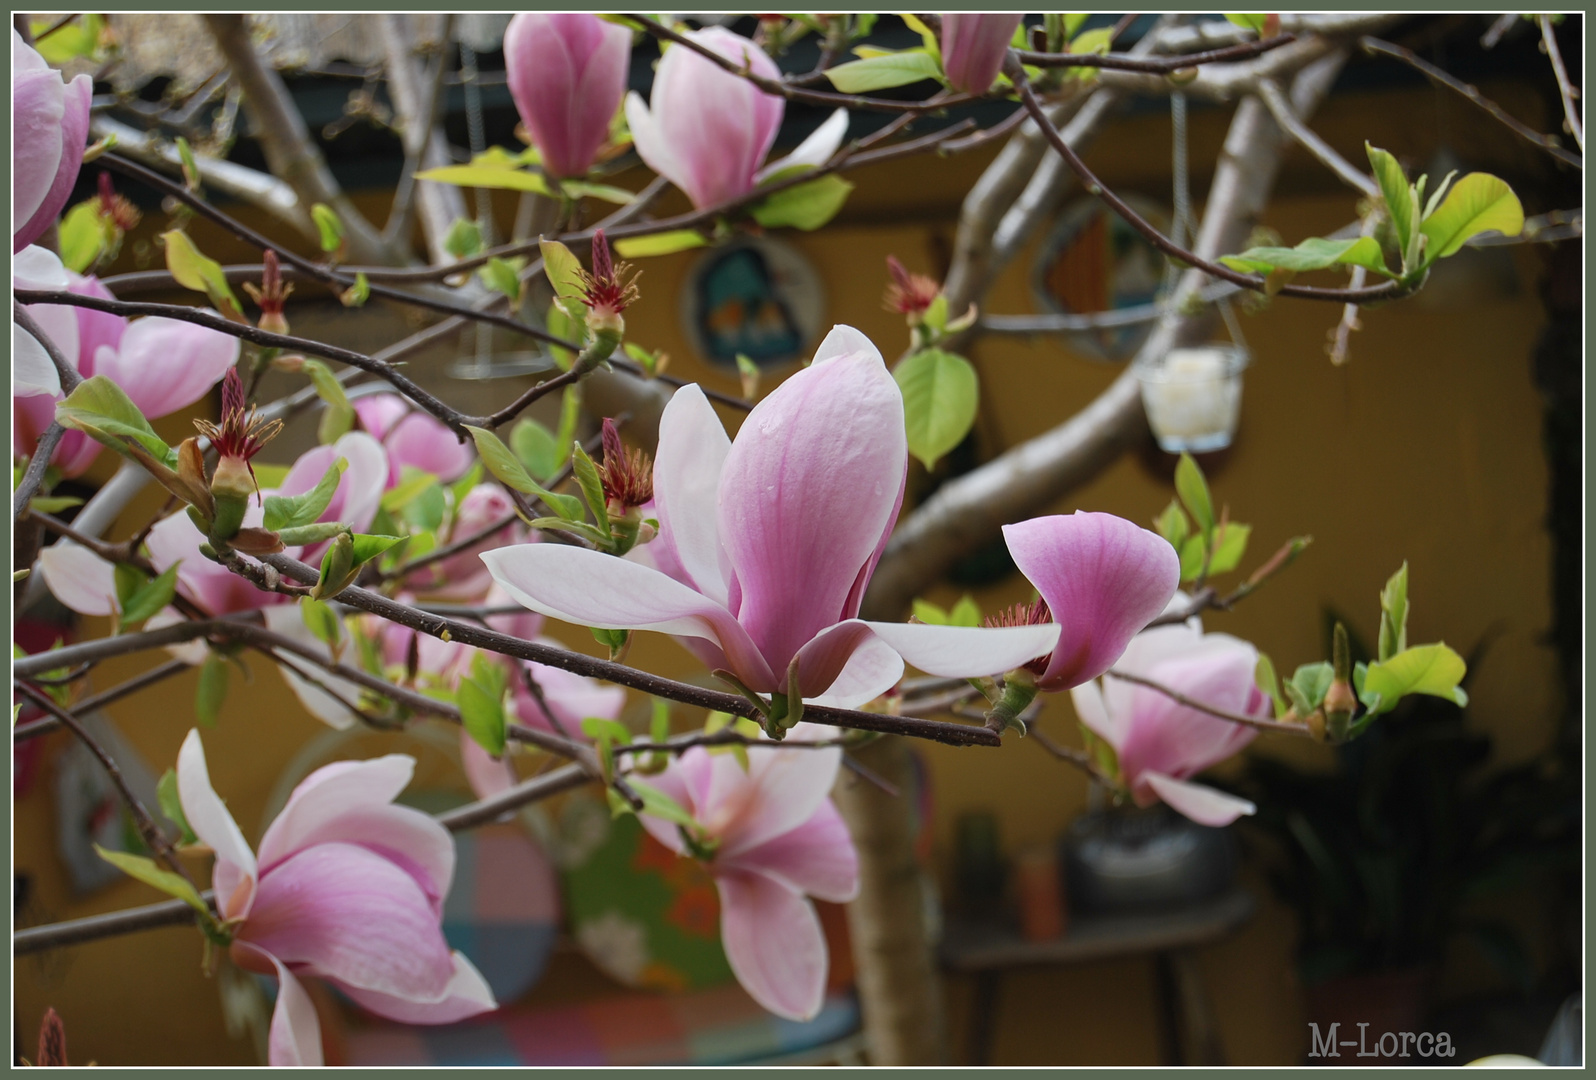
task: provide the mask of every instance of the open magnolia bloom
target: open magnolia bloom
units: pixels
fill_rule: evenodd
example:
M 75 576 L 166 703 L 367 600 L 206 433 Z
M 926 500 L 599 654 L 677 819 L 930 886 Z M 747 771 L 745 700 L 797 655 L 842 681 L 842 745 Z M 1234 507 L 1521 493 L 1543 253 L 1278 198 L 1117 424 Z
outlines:
M 637 151 L 646 164 L 680 188 L 699 209 L 741 197 L 778 172 L 798 165 L 821 166 L 836 152 L 846 134 L 849 121 L 847 110 L 839 108 L 789 156 L 764 166 L 781 126 L 786 102 L 679 44 L 668 49 L 658 64 L 648 105 L 634 91 L 626 98 L 626 116 Z M 684 37 L 766 79 L 779 79 L 782 72 L 759 45 L 720 26 L 687 32 Z
M 588 549 L 548 543 L 516 545 L 483 553 L 484 563 L 513 600 L 545 615 L 596 628 L 653 630 L 680 636 L 714 670 L 726 670 L 755 693 L 800 694 L 804 701 L 847 707 L 864 704 L 896 684 L 906 662 L 933 675 L 965 677 L 996 674 L 1049 651 L 1060 637 L 1057 624 L 996 629 L 870 622 L 856 618 L 866 586 L 896 521 L 906 479 L 907 449 L 901 394 L 873 343 L 852 327 L 838 326 L 824 339 L 811 366 L 794 374 L 750 412 L 733 443 L 697 385 L 679 388 L 662 415 L 652 484 L 661 533 L 648 549 L 658 569 Z
M 340 762 L 318 769 L 297 786 L 254 853 L 210 781 L 198 731 L 190 731 L 179 754 L 176 775 L 182 810 L 195 836 L 215 852 L 212 882 L 221 918 L 232 927 L 231 956 L 242 968 L 276 976 L 281 981 L 268 1039 L 271 1065 L 322 1065 L 320 1026 L 311 999 L 299 982 L 301 975 L 325 978 L 370 1012 L 405 1023 L 444 1024 L 494 1009 L 497 1005 L 484 978 L 460 952 L 451 952 L 441 930 L 442 907 L 454 874 L 455 852 L 452 835 L 428 814 L 392 803 L 412 777 L 415 760 L 406 755 Z
M 841 749 L 748 749 L 746 770 L 734 754 L 715 754 L 697 746 L 680 755 L 658 776 L 632 780 L 655 788 L 676 801 L 694 820 L 690 826 L 644 813 L 639 820 L 658 841 L 679 854 L 705 857 L 720 896 L 722 941 L 729 964 L 744 989 L 766 1009 L 790 1020 L 811 1020 L 822 1007 L 829 958 L 824 936 L 810 896 L 837 903 L 851 901 L 858 893 L 858 859 L 849 832 L 829 796 L 841 759 Z M 826 730 L 802 723 L 793 729 L 795 738 L 826 738 Z
M 1116 749 L 1121 777 L 1137 805 L 1148 806 L 1160 800 L 1194 821 L 1211 826 L 1223 826 L 1256 809 L 1251 802 L 1188 780 L 1191 776 L 1234 755 L 1254 739 L 1257 729 L 1184 706 L 1160 690 L 1108 676 L 1099 682 L 1085 682 L 1070 691 L 1080 721 Z M 1146 678 L 1195 700 L 1227 712 L 1268 719 L 1272 710 L 1270 699 L 1255 685 L 1258 652 L 1251 644 L 1223 633 L 1203 634 L 1198 618 L 1183 623 L 1158 627 L 1138 634 L 1112 668 Z M 1174 604 L 1183 609 L 1188 599 L 1178 595 Z

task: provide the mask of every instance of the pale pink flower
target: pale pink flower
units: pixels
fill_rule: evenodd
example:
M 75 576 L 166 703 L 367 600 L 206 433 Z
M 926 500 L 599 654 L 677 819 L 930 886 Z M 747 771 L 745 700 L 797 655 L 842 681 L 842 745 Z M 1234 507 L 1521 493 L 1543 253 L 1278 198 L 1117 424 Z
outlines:
M 778 135 L 784 112 L 784 102 L 682 45 L 671 46 L 659 62 L 647 106 L 636 92 L 627 96 L 626 115 L 638 154 L 653 169 L 684 191 L 696 207 L 705 208 L 751 193 L 763 178 L 791 165 L 821 165 L 836 151 L 848 129 L 848 113 L 840 108 L 788 157 L 761 168 Z M 684 36 L 760 76 L 776 80 L 781 74 L 775 63 L 755 43 L 719 26 L 689 32 Z
M 404 755 L 340 762 L 318 769 L 298 785 L 261 840 L 258 855 L 250 849 L 233 817 L 211 785 L 198 731 L 190 731 L 179 754 L 176 775 L 183 812 L 195 835 L 215 853 L 212 881 L 220 916 L 233 926 L 232 958 L 245 969 L 278 976 L 280 987 L 268 1039 L 271 1065 L 321 1065 L 321 1035 L 314 1007 L 299 980 L 307 975 L 326 979 L 367 1010 L 402 1023 L 446 1024 L 498 1007 L 486 982 L 464 955 L 450 950 L 439 925 L 455 867 L 454 841 L 448 831 L 427 814 L 392 803 L 413 776 L 414 759 Z
M 512 18 L 503 38 L 509 88 L 517 109 L 546 170 L 553 178 L 580 177 L 590 168 L 608 137 L 610 124 L 625 93 L 631 53 L 631 31 L 592 14 L 523 12 Z
M 1254 739 L 1257 730 L 1181 704 L 1156 689 L 1107 676 L 1099 682 L 1085 682 L 1070 691 L 1080 720 L 1117 750 L 1122 777 L 1137 805 L 1146 806 L 1161 801 L 1200 824 L 1219 826 L 1256 811 L 1253 803 L 1191 781 L 1189 777 L 1234 755 Z M 1272 715 L 1271 701 L 1255 684 L 1258 651 L 1245 641 L 1221 633 L 1203 634 L 1196 618 L 1185 623 L 1161 626 L 1138 634 L 1112 668 L 1141 676 L 1220 710 L 1263 719 Z M 1181 595 L 1174 603 L 1183 609 L 1188 600 Z
M 956 89 L 975 94 L 986 93 L 1000 72 L 1015 31 L 1023 20 L 1023 14 L 986 14 L 960 13 L 943 15 L 941 44 L 944 70 L 951 85 Z
M 88 133 L 93 80 L 86 74 L 78 75 L 69 85 L 13 27 L 13 168 L 12 173 L 13 199 L 14 254 L 34 243 L 51 226 L 69 198 L 82 164 Z
M 390 470 L 387 486 L 391 489 L 401 481 L 403 468 L 407 466 L 431 473 L 446 483 L 456 480 L 469 469 L 473 460 L 471 450 L 439 420 L 427 413 L 415 410 L 398 394 L 378 394 L 357 398 L 353 405 L 364 429 L 383 444 L 388 456 Z
M 684 637 L 710 667 L 728 669 L 755 692 L 787 693 L 789 666 L 795 664 L 803 699 L 853 707 L 895 685 L 906 661 L 933 675 L 974 676 L 1000 673 L 1048 650 L 1059 639 L 1057 625 L 991 629 L 869 622 L 854 617 L 896 519 L 906 478 L 907 450 L 901 393 L 874 346 L 853 328 L 836 327 L 821 346 L 811 367 L 794 374 L 750 412 L 733 444 L 697 385 L 679 389 L 662 415 L 654 475 L 655 505 L 661 528 L 653 567 L 582 548 L 546 543 L 499 548 L 481 555 L 494 577 L 515 600 L 535 611 L 581 625 L 615 629 L 650 629 Z
M 845 824 L 829 797 L 841 759 L 840 748 L 775 750 L 749 747 L 746 772 L 734 754 L 711 754 L 700 746 L 686 751 L 657 776 L 631 778 L 631 783 L 650 785 L 680 803 L 696 821 L 694 844 L 711 855 L 706 866 L 715 878 L 721 902 L 721 935 L 727 958 L 742 987 L 766 1009 L 790 1020 L 812 1020 L 823 1003 L 829 956 L 819 920 L 809 896 L 839 904 L 854 899 L 858 890 L 858 857 Z M 678 854 L 690 854 L 681 825 L 645 814 L 639 819 L 657 840 Z M 800 723 L 791 737 L 807 740 L 826 737 L 825 730 Z

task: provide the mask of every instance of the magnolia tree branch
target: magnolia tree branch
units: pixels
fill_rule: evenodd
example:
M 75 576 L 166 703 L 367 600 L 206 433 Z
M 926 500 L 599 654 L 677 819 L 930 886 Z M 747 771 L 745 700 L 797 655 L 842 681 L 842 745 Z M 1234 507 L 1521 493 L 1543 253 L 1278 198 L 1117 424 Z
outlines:
M 1567 128 L 1582 152 L 1583 148 L 1583 126 L 1579 108 L 1575 102 L 1580 95 L 1579 89 L 1573 86 L 1560 52 L 1551 17 L 1543 13 L 1536 16 L 1545 49 L 1551 63 L 1559 89 Z
M 245 105 L 272 173 L 294 189 L 303 207 L 322 202 L 333 209 L 345 225 L 350 254 L 355 260 L 388 264 L 403 263 L 407 254 L 402 244 L 385 244 L 379 232 L 365 219 L 339 187 L 280 76 L 260 56 L 253 46 L 243 14 L 206 14 L 202 17 L 245 95 Z
M 443 245 L 455 220 L 469 217 L 462 191 L 453 185 L 434 183 L 415 183 L 413 176 L 417 166 L 423 169 L 453 164 L 445 138 L 434 122 L 435 108 L 444 65 L 440 57 L 432 76 L 427 78 L 416 58 L 408 30 L 408 16 L 395 13 L 374 15 L 385 55 L 386 82 L 403 137 L 408 183 L 402 182 L 392 212 L 400 223 L 408 221 L 408 207 L 413 202 L 418 211 L 431 261 L 442 266 L 453 260 Z M 408 238 L 402 229 L 384 229 L 384 237 L 390 241 L 405 244 Z
M 1555 136 L 1543 134 L 1516 119 L 1498 104 L 1485 96 L 1472 84 L 1465 83 L 1442 69 L 1422 59 L 1410 49 L 1370 36 L 1359 38 L 1359 44 L 1365 51 L 1390 56 L 1412 67 L 1436 84 L 1454 92 L 1501 123 L 1522 140 L 1577 168 L 1582 168 L 1582 157 L 1563 148 Z
M 948 482 L 898 526 L 871 581 L 863 609 L 867 618 L 896 618 L 922 590 L 945 574 L 957 560 L 999 537 L 1001 525 L 1031 515 L 1087 481 L 1145 436 L 1145 420 L 1136 379 L 1129 368 L 1095 401 L 1061 425 L 1014 448 L 969 473 Z M 1238 106 L 1216 171 L 1195 249 L 1206 255 L 1240 248 L 1263 209 L 1280 163 L 1282 133 L 1256 97 Z M 1141 350 L 1138 358 L 1159 358 L 1180 340 L 1203 332 L 1207 319 L 1178 315 L 1185 299 L 1200 292 L 1208 278 L 1199 270 L 1183 273 L 1170 309 Z M 1323 98 L 1346 57 L 1343 50 L 1314 63 L 1299 75 L 1292 91 L 1297 115 L 1308 116 Z

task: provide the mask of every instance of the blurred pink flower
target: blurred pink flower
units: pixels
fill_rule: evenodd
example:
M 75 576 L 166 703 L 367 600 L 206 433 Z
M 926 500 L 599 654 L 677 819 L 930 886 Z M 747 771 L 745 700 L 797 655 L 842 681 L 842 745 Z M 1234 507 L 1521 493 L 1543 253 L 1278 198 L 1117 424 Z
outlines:
M 300 783 L 261 840 L 258 855 L 251 851 L 232 815 L 211 785 L 199 733 L 191 730 L 180 751 L 176 773 L 183 813 L 196 836 L 215 852 L 212 882 L 220 915 L 233 926 L 232 957 L 242 968 L 276 976 L 281 984 L 268 1038 L 271 1065 L 319 1065 L 323 1062 L 319 1021 L 300 977 L 326 978 L 364 1008 L 397 1022 L 425 1024 L 450 1023 L 498 1007 L 487 984 L 467 958 L 449 948 L 439 924 L 455 866 L 454 842 L 448 831 L 428 815 L 392 802 L 412 778 L 415 760 L 405 755 L 336 763 L 317 770 Z
M 90 76 L 81 73 L 69 84 L 13 29 L 13 168 L 12 175 L 13 199 L 14 255 L 35 242 L 55 221 L 70 196 L 82 163 L 88 133 L 93 82 Z
M 985 93 L 992 85 L 1000 71 L 1015 31 L 1023 20 L 1023 14 L 982 14 L 964 13 L 943 15 L 941 44 L 944 70 L 951 85 L 956 89 L 975 94 Z
M 509 87 L 517 109 L 549 175 L 559 178 L 583 176 L 608 138 L 610 123 L 625 94 L 631 53 L 631 30 L 587 13 L 549 13 L 523 12 L 512 18 L 503 38 Z
M 1085 682 L 1070 691 L 1080 720 L 1117 750 L 1121 774 L 1137 805 L 1146 806 L 1161 800 L 1198 823 L 1219 827 L 1255 810 L 1253 803 L 1191 781 L 1187 778 L 1234 755 L 1254 739 L 1257 730 L 1183 705 L 1155 689 L 1109 676 L 1099 682 Z M 1196 618 L 1186 623 L 1162 626 L 1138 634 L 1112 668 L 1152 680 L 1192 699 L 1229 712 L 1268 719 L 1272 703 L 1254 682 L 1258 653 L 1251 644 L 1223 633 L 1203 634 Z M 1179 596 L 1175 602 L 1184 608 L 1187 598 Z
M 753 190 L 763 178 L 791 165 L 821 165 L 836 151 L 848 129 L 847 111 L 840 108 L 788 157 L 761 168 L 776 139 L 784 113 L 784 100 L 766 92 L 679 43 L 669 48 L 659 63 L 647 106 L 636 92 L 627 96 L 626 115 L 638 154 L 649 166 L 685 192 L 696 207 L 704 208 L 737 198 Z M 719 26 L 688 32 L 685 37 L 764 78 L 777 79 L 781 74 L 774 61 L 755 43 Z
M 851 836 L 829 796 L 841 759 L 841 749 L 749 749 L 746 772 L 734 754 L 711 754 L 700 746 L 686 751 L 657 776 L 630 780 L 656 788 L 681 804 L 697 823 L 692 843 L 708 856 L 707 867 L 715 878 L 721 901 L 721 936 L 728 960 L 742 987 L 766 1009 L 790 1020 L 812 1020 L 822 1006 L 829 956 L 820 923 L 808 896 L 839 903 L 851 901 L 858 892 L 858 859 Z M 639 819 L 657 840 L 680 855 L 691 853 L 679 824 L 646 814 Z M 802 723 L 791 732 L 796 739 L 825 738 L 826 730 Z
M 470 448 L 464 444 L 440 421 L 429 414 L 413 410 L 403 398 L 396 394 L 377 394 L 356 399 L 353 404 L 363 428 L 383 445 L 387 453 L 390 467 L 387 487 L 392 488 L 401 481 L 403 467 L 408 466 L 433 474 L 446 483 L 456 480 L 470 469 L 473 458 Z

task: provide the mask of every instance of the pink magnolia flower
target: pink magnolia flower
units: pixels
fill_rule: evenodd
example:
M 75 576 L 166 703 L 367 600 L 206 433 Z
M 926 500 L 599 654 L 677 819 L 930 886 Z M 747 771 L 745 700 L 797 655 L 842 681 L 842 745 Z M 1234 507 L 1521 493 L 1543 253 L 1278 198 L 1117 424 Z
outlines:
M 728 669 L 753 691 L 786 693 L 793 664 L 804 700 L 851 706 L 870 700 L 896 683 L 906 661 L 933 675 L 976 676 L 1002 672 L 1044 652 L 1059 639 L 1057 625 L 989 629 L 869 622 L 854 617 L 897 516 L 906 477 L 907 451 L 901 393 L 872 343 L 852 327 L 836 327 L 822 344 L 811 367 L 795 373 L 749 413 L 734 444 L 696 384 L 680 388 L 662 414 L 653 488 L 661 533 L 650 545 L 657 568 L 583 548 L 545 543 L 500 548 L 481 555 L 496 580 L 518 602 L 545 615 L 596 628 L 656 630 L 690 639 L 690 648 L 713 669 Z
M 744 989 L 766 1009 L 790 1020 L 812 1020 L 822 1005 L 829 957 L 818 917 L 808 896 L 839 903 L 853 900 L 859 888 L 857 855 L 851 837 L 829 794 L 841 761 L 841 749 L 749 749 L 747 771 L 732 754 L 712 755 L 700 746 L 686 751 L 659 775 L 631 782 L 655 787 L 681 804 L 694 819 L 692 845 L 706 855 L 720 895 L 722 940 L 730 966 Z M 645 814 L 639 819 L 657 840 L 680 855 L 690 853 L 681 825 Z M 824 731 L 802 723 L 793 729 L 795 738 L 824 737 Z
M 1085 682 L 1070 691 L 1080 720 L 1117 750 L 1122 777 L 1138 806 L 1148 806 L 1160 800 L 1198 823 L 1219 827 L 1256 810 L 1252 803 L 1187 779 L 1236 753 L 1253 740 L 1257 730 L 1183 705 L 1155 689 L 1109 676 L 1098 682 Z M 1236 713 L 1265 719 L 1271 714 L 1271 702 L 1254 682 L 1258 653 L 1250 643 L 1221 633 L 1203 634 L 1197 618 L 1182 624 L 1162 626 L 1137 634 L 1113 668 L 1144 677 L 1210 706 Z
M 425 412 L 413 411 L 403 398 L 396 394 L 379 394 L 356 399 L 353 405 L 364 429 L 383 444 L 388 456 L 390 470 L 387 486 L 391 488 L 401 481 L 403 467 L 408 466 L 433 474 L 446 483 L 457 479 L 469 469 L 473 459 L 471 451 L 440 421 Z
M 423 567 L 407 578 L 407 587 L 436 599 L 468 601 L 492 587 L 492 580 L 480 558 L 482 552 L 507 544 L 528 542 L 526 529 L 516 520 L 460 552 L 428 567 Z M 513 514 L 514 505 L 503 489 L 495 484 L 481 484 L 472 488 L 460 502 L 446 540 L 440 538 L 440 544 L 462 540 Z M 514 603 L 500 592 L 501 603 Z
M 953 88 L 979 95 L 989 90 L 1001 69 L 1015 31 L 1023 20 L 1023 14 L 983 14 L 963 13 L 944 15 L 942 21 L 942 46 L 944 72 Z
M 697 208 L 708 207 L 746 195 L 765 177 L 790 165 L 820 165 L 831 157 L 847 132 L 847 110 L 839 109 L 788 157 L 760 169 L 780 130 L 785 102 L 682 45 L 672 45 L 659 61 L 648 106 L 636 92 L 627 95 L 626 115 L 638 154 L 650 167 L 683 190 Z M 721 27 L 690 31 L 684 36 L 764 78 L 780 78 L 778 66 L 755 43 Z
M 519 113 L 547 171 L 553 177 L 580 177 L 588 171 L 608 136 L 610 123 L 625 93 L 631 52 L 631 31 L 587 13 L 522 13 L 512 18 L 503 38 L 509 87 Z
M 87 74 L 78 76 L 69 84 L 13 29 L 13 201 L 14 255 L 35 242 L 54 222 L 69 197 L 81 167 L 89 126 L 92 80 Z
M 67 313 L 75 332 L 60 333 L 60 322 L 43 323 L 43 327 L 84 378 L 98 374 L 111 378 L 148 419 L 157 419 L 199 402 L 236 365 L 240 349 L 239 339 L 186 321 L 155 317 L 128 320 L 114 314 L 62 305 L 30 305 L 27 310 L 38 319 L 43 314 Z M 31 455 L 39 436 L 54 418 L 55 405 L 63 397 L 58 390 L 51 394 L 14 397 L 14 452 Z M 82 432 L 67 430 L 52 459 L 66 477 L 78 476 L 91 465 L 102 447 Z M 97 279 L 65 271 L 65 282 L 54 286 L 82 296 L 116 299 Z M 44 250 L 32 247 L 16 259 L 19 265 L 34 252 Z
M 363 1008 L 403 1023 L 445 1024 L 497 1008 L 490 988 L 468 959 L 449 949 L 440 927 L 443 902 L 453 880 L 455 853 L 451 834 L 427 814 L 392 803 L 413 776 L 414 758 L 404 755 L 335 763 L 317 770 L 300 783 L 262 838 L 257 856 L 211 784 L 198 731 L 190 731 L 180 751 L 176 773 L 183 813 L 196 836 L 216 853 L 212 882 L 221 917 L 233 926 L 232 957 L 242 968 L 278 977 L 280 988 L 270 1028 L 269 1055 L 271 1065 L 322 1065 L 321 1036 L 315 1010 L 299 979 L 308 975 L 328 979 Z
M 1112 666 L 1136 634 L 1163 611 L 1178 587 L 1180 575 L 1179 558 L 1164 538 L 1113 514 L 1078 512 L 1037 518 L 1002 527 L 1007 545 L 1019 569 L 1036 587 L 1042 598 L 1019 618 L 1009 617 L 1011 622 L 1045 622 L 1061 617 L 1059 637 L 1050 655 L 1031 664 L 1041 690 L 1061 691 L 1095 678 Z
M 341 457 L 348 462 L 331 501 L 318 520 L 322 522 L 343 522 L 354 532 L 366 532 L 376 515 L 391 470 L 385 447 L 369 434 L 357 431 L 346 433 L 333 444 L 314 447 L 299 457 L 283 480 L 278 494 L 289 496 L 299 495 L 314 489 L 331 466 Z M 307 546 L 298 557 L 307 562 L 318 564 L 328 542 Z
M 12 383 L 14 400 L 47 394 L 53 418 L 53 399 L 61 395 L 60 374 L 44 345 L 14 321 L 13 326 Z M 55 291 L 66 289 L 70 284 L 68 272 L 56 254 L 42 247 L 31 246 L 16 254 L 13 263 L 13 288 Z M 73 309 L 62 305 L 29 305 L 28 311 L 40 328 L 57 347 L 69 363 L 75 361 L 79 353 L 78 322 Z

